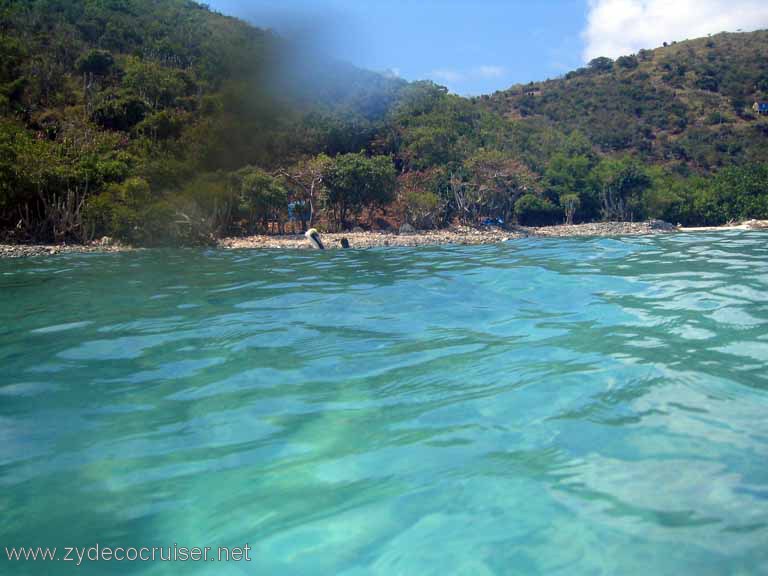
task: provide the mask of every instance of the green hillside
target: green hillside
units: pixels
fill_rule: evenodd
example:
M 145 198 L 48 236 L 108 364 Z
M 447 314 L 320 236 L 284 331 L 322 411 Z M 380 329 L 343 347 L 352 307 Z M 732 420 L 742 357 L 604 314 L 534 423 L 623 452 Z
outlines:
M 604 58 L 594 60 L 589 67 L 569 73 L 564 78 L 515 87 L 481 99 L 488 108 L 509 118 L 541 118 L 563 131 L 581 130 L 601 152 L 612 153 L 629 151 L 648 162 L 683 165 L 694 170 L 709 170 L 736 163 L 763 161 L 768 158 L 767 123 L 759 120 L 752 110 L 753 103 L 768 97 L 768 30 L 747 34 L 720 34 L 714 37 L 683 42 L 611 61 Z
M 506 223 L 541 224 L 608 219 L 663 218 L 674 222 L 715 224 L 746 217 L 768 218 L 768 118 L 751 112 L 752 102 L 768 97 L 768 33 L 728 34 L 678 44 L 613 61 L 601 58 L 561 79 L 521 86 L 486 97 L 465 100 L 430 82 L 407 83 L 300 50 L 274 34 L 213 12 L 190 0 L 0 0 L 0 238 L 16 241 L 86 241 L 106 234 L 137 244 L 210 242 L 221 235 L 279 231 L 313 225 L 336 229 L 359 225 L 382 228 L 406 221 L 418 227 L 443 226 L 457 221 L 475 224 L 489 217 Z
M 201 219 L 215 234 L 233 226 L 217 212 L 238 212 L 228 175 L 249 165 L 271 171 L 310 155 L 356 152 L 368 146 L 375 131 L 372 125 L 385 116 L 406 83 L 326 59 L 309 61 L 272 33 L 215 13 L 189 0 L 0 0 L 0 226 L 18 239 L 84 239 L 95 234 L 114 234 L 138 242 L 162 242 L 181 232 L 165 225 L 167 220 Z

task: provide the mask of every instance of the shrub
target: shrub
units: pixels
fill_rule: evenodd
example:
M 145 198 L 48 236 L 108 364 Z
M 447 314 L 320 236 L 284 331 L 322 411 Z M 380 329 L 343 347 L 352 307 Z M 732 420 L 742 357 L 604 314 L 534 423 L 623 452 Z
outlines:
M 418 229 L 423 229 L 434 228 L 436 221 L 436 214 L 439 210 L 440 200 L 436 194 L 430 191 L 418 190 L 412 190 L 406 192 L 403 196 L 405 215 L 405 220 Z
M 566 224 L 573 224 L 574 222 L 575 215 L 581 204 L 581 201 L 578 194 L 566 194 L 560 197 L 560 202 L 565 214 Z
M 722 113 L 722 111 L 713 111 L 706 116 L 705 123 L 710 126 L 730 123 L 733 121 L 731 117 Z
M 187 79 L 182 71 L 166 68 L 156 62 L 144 61 L 134 57 L 130 57 L 127 63 L 124 84 L 134 94 L 141 98 L 151 107 L 155 110 L 173 105 L 177 98 L 186 95 L 190 90 Z
M 639 61 L 640 60 L 644 62 L 653 60 L 653 58 L 654 54 L 652 50 L 644 49 L 643 49 L 638 52 Z
M 768 219 L 768 164 L 728 168 L 719 173 L 712 183 L 711 189 L 715 202 L 718 207 L 716 212 L 718 217 L 727 221 L 733 220 L 758 219 Z
M 161 199 L 150 204 L 142 211 L 141 244 L 149 246 L 198 246 L 216 244 L 210 219 L 200 209 L 196 204 L 176 195 L 172 195 L 167 198 Z
M 182 213 L 187 215 L 196 222 L 206 221 L 205 227 L 209 229 L 210 233 L 222 235 L 230 231 L 233 227 L 234 219 L 238 216 L 239 198 L 238 194 L 234 187 L 229 185 L 228 177 L 220 172 L 201 175 L 182 186 L 181 190 L 174 196 L 174 203 Z
M 717 78 L 709 74 L 705 74 L 698 78 L 695 83 L 696 87 L 700 89 L 713 92 L 717 92 L 719 88 L 719 82 Z
M 430 228 L 447 224 L 451 214 L 452 200 L 448 178 L 444 170 L 433 169 L 422 172 L 407 172 L 398 177 L 398 199 L 403 221 L 409 223 L 418 228 Z
M 77 70 L 83 74 L 91 74 L 101 76 L 105 76 L 109 74 L 114 64 L 114 59 L 112 55 L 109 51 L 94 49 L 81 56 L 76 63 Z
M 134 96 L 121 95 L 112 93 L 101 99 L 95 106 L 91 115 L 94 122 L 105 128 L 112 130 L 128 131 L 144 120 L 148 110 L 148 108 L 144 101 Z
M 195 245 L 208 244 L 212 242 L 214 231 L 214 220 L 210 214 L 200 207 L 192 196 L 180 192 L 164 198 L 153 198 L 149 185 L 146 181 L 140 178 L 132 178 L 120 184 L 113 184 L 100 194 L 91 198 L 86 205 L 84 218 L 89 238 L 109 236 L 131 244 L 148 246 L 169 245 Z
M 596 167 L 594 172 L 599 186 L 602 205 L 603 219 L 610 221 L 626 221 L 642 219 L 644 215 L 643 195 L 653 182 L 644 167 L 630 158 L 611 160 L 605 159 Z
M 639 61 L 637 56 L 632 55 L 630 56 L 624 56 L 620 57 L 616 60 L 616 64 L 621 68 L 630 70 L 639 67 Z
M 147 117 L 136 125 L 136 132 L 150 138 L 153 142 L 175 139 L 179 137 L 188 121 L 186 113 L 177 111 L 163 110 Z
M 559 223 L 562 219 L 563 213 L 561 209 L 553 204 L 547 199 L 531 194 L 526 194 L 515 203 L 515 213 L 518 221 L 521 225 L 528 226 L 544 226 Z
M 326 203 L 333 213 L 333 218 L 339 227 L 343 226 L 348 216 L 357 216 L 367 206 L 371 212 L 377 207 L 384 206 L 392 202 L 397 182 L 395 169 L 391 159 L 385 156 L 367 157 L 363 152 L 355 154 L 346 154 L 338 156 L 328 165 L 323 177 L 323 182 L 327 189 Z
M 288 191 L 284 184 L 279 180 L 260 169 L 253 167 L 246 167 L 232 174 L 230 180 L 238 198 L 238 214 L 246 220 L 246 227 L 249 232 L 259 231 L 264 232 L 270 232 L 272 223 L 278 224 L 278 229 L 282 231 L 288 216 Z
M 142 233 L 143 222 L 142 213 L 151 201 L 151 191 L 148 183 L 140 178 L 132 178 L 121 184 L 112 184 L 102 193 L 89 199 L 84 209 L 84 221 L 88 232 L 87 236 L 91 237 L 110 236 L 129 243 L 142 243 L 144 239 Z
M 605 57 L 599 57 L 590 61 L 588 65 L 590 70 L 594 72 L 603 73 L 612 72 L 614 63 L 612 59 Z

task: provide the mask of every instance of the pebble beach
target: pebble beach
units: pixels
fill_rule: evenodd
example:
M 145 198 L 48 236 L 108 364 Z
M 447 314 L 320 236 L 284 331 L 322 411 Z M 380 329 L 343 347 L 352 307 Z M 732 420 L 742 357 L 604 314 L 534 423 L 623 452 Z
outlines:
M 340 249 L 342 239 L 347 239 L 351 249 L 366 249 L 384 247 L 409 247 L 447 245 L 474 245 L 493 244 L 521 238 L 539 237 L 543 238 L 562 237 L 614 237 L 691 232 L 700 232 L 726 230 L 768 230 L 768 221 L 751 221 L 719 227 L 682 228 L 662 221 L 654 221 L 633 223 L 625 222 L 594 223 L 541 227 L 514 227 L 507 229 L 488 227 L 477 228 L 458 226 L 440 230 L 418 231 L 410 233 L 357 231 L 351 232 L 322 234 L 322 241 L 327 249 Z M 109 253 L 130 251 L 134 248 L 104 239 L 87 245 L 70 244 L 58 245 L 0 244 L 0 258 L 19 258 L 53 256 L 74 253 Z M 252 236 L 227 238 L 217 241 L 220 249 L 313 249 L 303 235 L 256 235 Z

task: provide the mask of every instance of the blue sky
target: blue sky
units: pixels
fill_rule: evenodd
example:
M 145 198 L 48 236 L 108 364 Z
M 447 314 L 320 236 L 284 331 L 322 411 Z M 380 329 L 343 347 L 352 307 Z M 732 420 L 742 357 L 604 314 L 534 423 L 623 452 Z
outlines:
M 760 0 L 386 0 L 208 0 L 209 6 L 221 12 L 241 17 L 259 26 L 273 28 L 286 36 L 298 38 L 331 55 L 368 69 L 393 72 L 408 80 L 431 79 L 462 95 L 477 95 L 507 88 L 516 83 L 555 77 L 583 65 L 588 59 L 600 55 L 614 57 L 641 49 L 659 46 L 662 42 L 704 36 L 711 33 L 768 27 L 768 12 Z

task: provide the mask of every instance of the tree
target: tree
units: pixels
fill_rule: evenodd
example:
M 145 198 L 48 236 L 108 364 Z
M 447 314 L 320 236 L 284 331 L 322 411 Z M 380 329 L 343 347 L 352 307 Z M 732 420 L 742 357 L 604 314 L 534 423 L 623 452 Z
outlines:
M 334 222 L 338 228 L 342 228 L 350 215 L 358 216 L 364 207 L 369 207 L 369 219 L 375 208 L 384 206 L 393 200 L 396 187 L 396 172 L 390 158 L 384 156 L 368 157 L 362 152 L 337 156 L 327 167 L 323 176 L 323 181 L 327 189 L 327 204 L 331 208 Z
M 100 194 L 92 197 L 87 200 L 84 210 L 84 220 L 88 229 L 87 236 L 91 237 L 102 236 L 110 236 L 127 242 L 142 243 L 142 228 L 144 223 L 142 212 L 148 209 L 153 199 L 149 183 L 140 178 L 131 178 L 120 184 L 113 184 L 109 186 Z
M 436 166 L 446 165 L 457 161 L 460 157 L 458 135 L 455 131 L 455 125 L 450 121 L 445 121 L 442 125 L 434 126 L 419 126 L 407 129 L 403 134 L 402 155 L 409 169 L 421 170 Z
M 21 212 L 34 197 L 35 189 L 24 159 L 34 157 L 33 149 L 36 144 L 23 127 L 14 122 L 6 121 L 0 118 L 0 223 L 13 230 L 22 217 Z
M 546 167 L 544 174 L 544 187 L 550 196 L 558 199 L 559 204 L 566 210 L 566 219 L 573 219 L 578 209 L 581 215 L 581 220 L 588 220 L 600 218 L 600 199 L 597 193 L 593 170 L 597 162 L 597 158 L 588 139 L 579 131 L 575 131 L 567 137 L 560 151 L 554 154 Z
M 643 168 L 634 161 L 625 158 L 617 160 L 604 160 L 597 166 L 595 170 L 601 196 L 603 219 L 610 221 L 632 221 L 644 217 L 643 195 L 653 182 Z
M 611 58 L 603 57 L 599 57 L 590 61 L 588 65 L 590 70 L 599 73 L 603 73 L 612 72 L 614 63 Z
M 625 56 L 619 57 L 616 61 L 616 63 L 620 68 L 630 70 L 637 68 L 639 65 L 639 60 L 637 56 L 631 55 L 629 56 Z
M 110 73 L 114 64 L 114 56 L 108 51 L 95 49 L 89 51 L 78 59 L 76 66 L 79 72 L 83 74 L 87 74 L 99 76 L 105 76 Z
M 566 194 L 560 197 L 560 203 L 564 210 L 566 219 L 566 224 L 571 226 L 574 222 L 574 219 L 576 212 L 580 206 L 581 202 L 580 197 L 576 194 Z
M 639 60 L 645 62 L 653 60 L 654 55 L 652 50 L 644 49 L 642 49 L 638 52 L 638 56 Z
M 183 73 L 177 70 L 167 68 L 155 62 L 144 61 L 135 57 L 130 57 L 126 65 L 126 73 L 124 81 L 126 87 L 145 101 L 149 107 L 156 110 L 173 105 L 179 97 L 188 93 L 187 80 Z
M 600 217 L 600 201 L 599 196 L 596 192 L 595 179 L 593 174 L 594 160 L 582 155 L 568 156 L 563 153 L 557 153 L 551 160 L 544 174 L 544 180 L 545 188 L 558 198 L 561 206 L 566 207 L 565 196 L 575 196 L 578 200 L 578 207 L 583 210 L 582 219 L 592 219 Z M 568 203 L 573 204 L 572 197 Z M 572 216 L 576 215 L 574 210 Z
M 278 171 L 296 191 L 292 196 L 293 201 L 308 204 L 308 219 L 309 227 L 314 227 L 318 199 L 325 189 L 323 184 L 324 174 L 329 170 L 333 160 L 325 154 L 321 154 L 313 158 L 302 160 L 288 169 L 282 169 Z M 307 222 L 302 218 L 302 229 L 306 232 Z M 300 217 L 307 213 L 301 210 Z
M 533 194 L 526 194 L 519 199 L 515 204 L 515 213 L 519 223 L 525 226 L 543 226 L 557 223 L 562 216 L 562 212 L 548 200 Z
M 107 129 L 128 132 L 135 126 L 143 121 L 146 116 L 148 109 L 147 104 L 138 97 L 110 91 L 105 91 L 100 94 L 94 106 L 91 116 L 94 122 Z
M 25 54 L 22 42 L 17 39 L 0 35 L 0 114 L 4 113 L 12 101 L 20 99 L 26 80 L 23 75 L 22 70 Z M 0 21 L 2 21 L 2 16 L 0 13 Z
M 501 220 L 506 223 L 510 222 L 514 215 L 515 202 L 522 195 L 532 189 L 535 183 L 533 175 L 523 164 L 499 151 L 481 149 L 465 161 L 464 168 L 469 180 L 464 185 L 456 188 L 458 205 L 466 223 L 474 224 L 479 217 L 488 217 Z
M 402 160 L 404 169 L 417 171 L 439 166 L 446 166 L 452 169 L 457 169 L 463 159 L 480 146 L 481 137 L 486 125 L 491 129 L 498 127 L 498 123 L 490 122 L 487 113 L 467 100 L 447 93 L 445 89 L 429 83 L 417 83 L 404 93 L 402 103 L 395 109 L 392 119 L 392 149 Z
M 246 226 L 249 232 L 257 231 L 270 232 L 272 223 L 277 223 L 279 232 L 282 232 L 288 214 L 288 195 L 286 187 L 276 178 L 256 167 L 248 166 L 232 174 L 231 178 L 232 184 L 239 198 L 240 214 L 246 218 Z
M 714 217 L 721 222 L 746 220 L 747 219 L 768 219 L 768 164 L 760 164 L 741 167 L 730 167 L 718 174 L 711 183 L 712 204 L 716 211 Z
M 241 207 L 241 196 L 242 188 L 237 188 L 224 173 L 205 173 L 185 182 L 179 190 L 168 196 L 177 213 L 176 221 L 184 224 L 177 227 L 195 244 L 199 244 L 201 240 L 223 235 L 229 232 L 236 218 L 243 215 L 238 213 Z
M 403 220 L 418 229 L 430 228 L 446 223 L 449 211 L 450 198 L 446 195 L 441 193 L 441 186 L 444 182 L 445 178 L 444 172 L 438 169 L 433 169 L 423 172 L 409 172 L 399 176 L 398 199 L 403 215 Z

